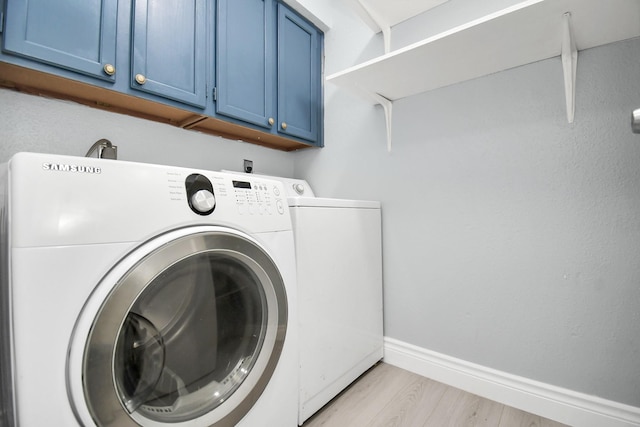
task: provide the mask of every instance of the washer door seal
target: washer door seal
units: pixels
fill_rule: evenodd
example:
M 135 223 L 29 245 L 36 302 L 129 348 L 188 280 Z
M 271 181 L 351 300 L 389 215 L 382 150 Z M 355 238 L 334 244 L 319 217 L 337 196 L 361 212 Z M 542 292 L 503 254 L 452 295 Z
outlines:
M 107 274 L 93 292 L 78 321 L 71 344 L 68 368 L 70 393 L 78 418 L 85 423 L 87 415 L 99 426 L 181 426 L 233 426 L 247 413 L 258 399 L 273 374 L 283 346 L 287 322 L 287 302 L 284 284 L 275 262 L 257 241 L 244 233 L 220 227 L 193 227 L 174 231 L 146 243 L 132 252 Z

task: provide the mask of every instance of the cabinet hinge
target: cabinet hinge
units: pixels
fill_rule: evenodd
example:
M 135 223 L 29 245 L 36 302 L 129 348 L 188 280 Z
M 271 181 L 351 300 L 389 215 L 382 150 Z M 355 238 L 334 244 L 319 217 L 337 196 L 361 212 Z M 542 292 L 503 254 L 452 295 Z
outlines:
M 214 87 L 212 91 L 212 95 L 213 101 L 217 101 L 217 87 Z
M 4 32 L 3 31 L 4 25 L 4 16 L 3 12 L 0 11 L 0 33 Z M 0 2 L 0 9 L 2 5 Z

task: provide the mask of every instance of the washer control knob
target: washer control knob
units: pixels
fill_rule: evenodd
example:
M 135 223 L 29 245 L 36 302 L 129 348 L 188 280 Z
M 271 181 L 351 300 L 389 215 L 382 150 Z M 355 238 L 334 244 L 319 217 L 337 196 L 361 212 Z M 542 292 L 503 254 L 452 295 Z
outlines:
M 293 185 L 293 189 L 295 190 L 297 194 L 301 195 L 304 193 L 305 189 L 304 185 L 300 183 L 297 183 Z
M 201 189 L 193 194 L 191 198 L 192 205 L 195 210 L 201 213 L 203 213 L 212 211 L 215 206 L 216 202 L 215 196 L 210 191 L 205 189 Z

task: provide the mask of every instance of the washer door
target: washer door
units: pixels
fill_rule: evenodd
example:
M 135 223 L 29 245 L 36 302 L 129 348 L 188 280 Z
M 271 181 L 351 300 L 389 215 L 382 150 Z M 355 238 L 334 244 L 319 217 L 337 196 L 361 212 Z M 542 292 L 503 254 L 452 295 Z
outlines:
M 287 321 L 287 303 L 284 285 L 276 264 L 258 242 L 243 233 L 218 227 L 195 227 L 169 233 L 138 248 L 105 277 L 83 311 L 72 340 L 69 363 L 70 391 L 77 415 L 85 425 L 90 419 L 99 426 L 160 425 L 219 426 L 234 425 L 249 411 L 266 386 L 276 366 L 283 345 Z

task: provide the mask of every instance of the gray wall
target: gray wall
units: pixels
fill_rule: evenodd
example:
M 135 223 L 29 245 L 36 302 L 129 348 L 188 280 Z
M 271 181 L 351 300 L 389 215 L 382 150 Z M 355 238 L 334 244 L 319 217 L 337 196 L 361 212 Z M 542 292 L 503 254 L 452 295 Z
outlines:
M 83 156 L 95 141 L 105 137 L 118 146 L 118 158 L 123 160 L 172 165 L 212 170 L 228 169 L 242 171 L 243 159 L 253 159 L 256 173 L 291 176 L 294 168 L 294 159 L 291 154 L 237 141 L 232 141 L 192 131 L 183 130 L 172 126 L 90 108 L 76 103 L 27 95 L 0 88 L 0 162 L 6 162 L 15 152 L 26 151 Z
M 522 3 L 522 0 L 487 0 L 483 1 L 469 0 L 449 0 L 430 10 L 399 24 L 393 28 L 391 43 L 392 50 L 400 48 L 467 23 L 512 6 Z
M 376 199 L 383 204 L 385 335 L 494 369 L 640 407 L 640 136 L 630 133 L 630 111 L 640 106 L 640 40 L 635 39 L 581 52 L 578 61 L 576 123 L 567 124 L 561 62 L 558 57 L 398 101 L 394 104 L 393 152 L 386 153 L 382 111 L 327 83 L 326 88 L 326 147 L 322 150 L 296 153 L 295 175 L 308 179 L 319 196 Z M 334 0 L 333 26 L 326 39 L 327 75 L 361 61 L 380 47 L 380 37 L 366 32 L 340 0 Z M 448 7 L 465 2 L 452 0 Z

